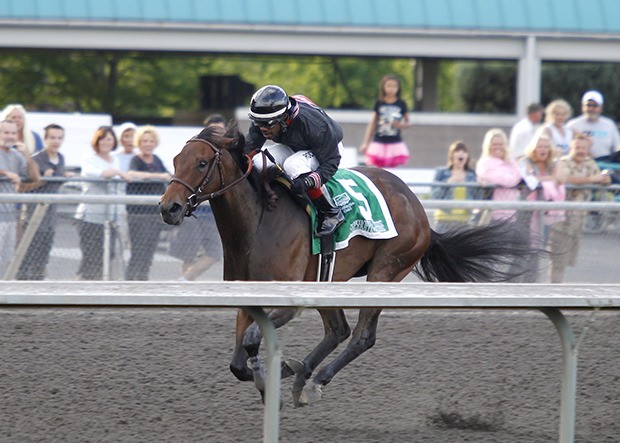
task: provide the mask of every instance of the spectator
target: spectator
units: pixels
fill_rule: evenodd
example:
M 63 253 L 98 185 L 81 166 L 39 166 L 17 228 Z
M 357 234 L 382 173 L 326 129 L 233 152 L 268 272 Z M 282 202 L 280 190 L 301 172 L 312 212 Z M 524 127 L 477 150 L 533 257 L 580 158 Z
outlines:
M 134 144 L 134 137 L 137 126 L 131 122 L 126 122 L 120 125 L 119 125 L 115 132 L 118 141 L 122 148 L 112 154 L 119 159 L 120 169 L 124 172 L 128 172 L 130 161 L 137 154 Z M 126 207 L 120 204 L 117 225 L 118 229 L 118 233 L 122 240 L 123 245 L 129 243 L 129 236 L 127 222 L 128 215 L 127 217 Z
M 520 160 L 519 165 L 523 178 L 529 190 L 525 196 L 525 200 L 536 201 L 565 201 L 565 190 L 562 179 L 558 173 L 553 156 L 553 145 L 551 139 L 545 130 L 540 130 L 535 136 L 526 150 L 525 157 Z M 553 222 L 561 221 L 564 217 L 564 211 L 547 211 L 541 219 L 537 212 L 521 214 L 525 217 L 527 215 L 526 223 L 530 226 L 533 240 L 541 234 L 540 240 L 545 244 L 548 237 L 550 226 Z M 541 227 L 539 221 L 544 222 Z
M 517 187 L 522 179 L 518 166 L 511 158 L 508 148 L 508 142 L 506 134 L 502 129 L 496 128 L 488 130 L 484 138 L 482 148 L 482 155 L 476 166 L 476 173 L 478 182 L 483 186 L 496 186 L 492 193 L 492 200 L 499 201 L 515 201 L 519 199 L 520 193 Z M 503 219 L 512 217 L 516 212 L 513 210 L 495 210 L 492 214 L 492 219 Z
M 527 115 L 513 126 L 510 132 L 509 147 L 512 159 L 517 160 L 523 157 L 525 150 L 536 131 L 542 119 L 543 107 L 538 103 L 532 103 L 527 108 Z
M 137 154 L 134 143 L 135 134 L 137 127 L 133 122 L 125 122 L 119 126 L 115 132 L 122 149 L 112 155 L 117 156 L 122 171 L 128 172 L 131 159 Z
M 604 100 L 601 93 L 594 90 L 590 90 L 585 93 L 582 98 L 582 115 L 569 121 L 567 125 L 573 130 L 586 135 L 591 139 L 590 155 L 597 161 L 607 161 L 610 155 L 617 151 L 620 146 L 620 135 L 616 123 L 611 119 L 601 115 L 603 108 Z
M 587 211 L 577 210 L 566 211 L 565 220 L 552 225 L 550 236 L 551 264 L 549 279 L 551 283 L 559 283 L 563 281 L 566 267 L 576 265 L 580 244 L 580 239 L 584 227 Z M 571 142 L 568 155 L 561 158 L 558 164 L 558 171 L 568 185 L 589 185 L 593 184 L 606 185 L 611 182 L 609 175 L 602 173 L 594 160 L 589 157 L 589 149 L 590 141 L 588 137 L 579 133 Z M 571 201 L 586 202 L 590 200 L 592 192 L 590 189 L 581 189 L 577 188 L 567 189 L 566 200 Z
M 43 149 L 43 143 L 39 134 L 29 129 L 25 109 L 21 104 L 10 104 L 5 107 L 0 116 L 0 120 L 9 120 L 15 122 L 17 126 L 17 140 L 25 144 L 28 150 L 31 155 Z
M 212 114 L 208 116 L 204 120 L 203 124 L 205 128 L 214 126 L 220 128 L 225 131 L 226 129 L 226 122 L 223 116 L 219 114 Z
M 118 219 L 119 209 L 117 205 L 83 203 L 78 206 L 75 217 L 78 221 L 78 227 L 82 257 L 78 271 L 78 278 L 82 280 L 103 280 L 103 274 L 105 242 L 105 224 L 109 227 L 111 232 L 109 245 L 114 245 L 116 235 L 113 223 Z M 108 126 L 102 126 L 95 131 L 91 145 L 94 151 L 94 155 L 86 157 L 82 160 L 81 169 L 81 176 L 98 181 L 83 182 L 83 195 L 110 195 L 123 194 L 124 184 L 110 180 L 119 178 L 130 181 L 130 177 L 120 169 L 119 159 L 111 154 L 117 146 L 117 140 L 112 128 Z M 112 258 L 114 249 L 110 246 L 110 256 L 105 258 Z
M 0 193 L 9 194 L 15 193 L 22 181 L 29 180 L 35 182 L 39 181 L 40 177 L 36 163 L 32 159 L 26 145 L 18 140 L 18 132 L 16 123 L 8 120 L 0 121 Z M 0 276 L 4 276 L 12 258 L 17 240 L 17 228 L 18 206 L 13 203 L 0 203 Z
M 194 217 L 189 217 L 178 227 L 173 227 L 174 231 L 171 237 L 170 254 L 174 257 L 182 261 L 180 280 L 194 281 L 213 265 L 222 259 L 222 245 L 210 205 L 205 202 L 194 211 Z M 226 126 L 224 118 L 218 114 L 212 114 L 205 119 L 204 123 L 205 127 L 217 126 L 225 132 Z
M 56 205 L 51 204 L 48 208 L 35 234 L 19 269 L 17 280 L 43 280 L 54 240 L 56 225 L 58 221 Z M 59 151 L 64 140 L 64 128 L 56 124 L 50 124 L 44 128 L 44 142 L 45 148 L 32 157 L 39 169 L 41 177 L 70 177 L 76 174 L 66 170 L 64 157 Z M 35 191 L 39 193 L 57 193 L 62 183 L 58 181 L 49 181 L 44 183 Z M 28 220 L 30 220 L 34 211 L 34 206 L 29 205 Z
M 131 253 L 125 276 L 127 280 L 148 280 L 149 272 L 158 243 L 163 223 L 159 215 L 159 210 L 157 206 L 129 205 L 127 207 L 129 234 Z M 141 126 L 135 132 L 135 144 L 140 152 L 131 159 L 128 175 L 133 180 L 141 180 L 141 183 L 128 183 L 127 188 L 127 194 L 138 195 L 160 195 L 164 193 L 166 188 L 165 182 L 169 181 L 171 176 L 165 167 L 162 161 L 154 152 L 159 143 L 159 136 L 154 126 Z M 143 181 L 153 181 L 147 184 Z
M 446 167 L 438 168 L 435 174 L 434 181 L 444 183 L 457 184 L 468 183 L 472 184 L 476 182 L 476 175 L 472 167 L 467 147 L 463 141 L 456 141 L 451 144 L 448 151 L 448 161 Z M 468 223 L 471 217 L 471 211 L 464 209 L 454 209 L 446 211 L 440 210 L 435 211 L 436 231 L 445 231 Z M 436 186 L 432 188 L 431 198 L 436 199 L 449 199 L 458 200 L 473 199 L 477 198 L 478 192 L 477 188 L 460 186 Z
M 375 104 L 373 117 L 367 128 L 364 141 L 358 150 L 365 155 L 366 164 L 381 167 L 394 167 L 409 162 L 409 151 L 401 136 L 401 130 L 409 126 L 409 116 L 406 102 L 400 98 L 401 86 L 399 78 L 394 75 L 386 75 L 381 79 L 378 99 Z
M 556 149 L 553 155 L 556 159 L 568 154 L 569 145 L 574 135 L 574 131 L 566 125 L 567 120 L 572 116 L 572 108 L 565 100 L 560 99 L 550 102 L 545 111 L 546 116 L 544 128 L 550 137 Z

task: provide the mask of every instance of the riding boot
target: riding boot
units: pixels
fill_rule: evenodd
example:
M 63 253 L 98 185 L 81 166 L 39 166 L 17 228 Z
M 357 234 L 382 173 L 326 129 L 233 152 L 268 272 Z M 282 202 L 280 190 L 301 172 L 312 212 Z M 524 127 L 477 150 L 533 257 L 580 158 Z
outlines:
M 312 200 L 312 202 L 317 210 L 318 220 L 318 227 L 316 233 L 316 235 L 320 237 L 333 234 L 338 227 L 344 222 L 344 216 L 340 207 L 337 206 L 332 203 L 330 198 L 326 195 L 326 191 L 323 191 L 319 197 Z

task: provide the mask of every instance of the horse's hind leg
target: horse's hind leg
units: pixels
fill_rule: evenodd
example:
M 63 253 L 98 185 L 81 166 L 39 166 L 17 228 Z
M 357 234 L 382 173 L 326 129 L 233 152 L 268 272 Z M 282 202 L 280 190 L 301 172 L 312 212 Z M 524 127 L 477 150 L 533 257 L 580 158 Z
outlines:
M 260 344 L 262 337 L 258 326 L 250 315 L 246 311 L 239 309 L 237 313 L 236 326 L 236 341 L 230 366 L 231 372 L 241 381 L 250 381 L 254 380 L 252 372 L 246 364 L 250 355 L 254 356 L 258 355 Z M 289 322 L 294 316 L 296 312 L 294 309 L 280 309 L 269 312 L 269 317 L 274 324 L 274 328 L 278 328 Z
M 249 314 L 241 309 L 237 310 L 236 327 L 236 341 L 232 359 L 229 367 L 232 373 L 241 381 L 253 381 L 253 376 L 252 371 L 247 367 L 248 354 L 243 345 L 243 341 L 246 329 L 252 324 L 253 320 Z
M 299 406 L 305 405 L 299 400 L 307 379 L 311 376 L 313 371 L 329 354 L 335 350 L 338 345 L 349 337 L 350 333 L 350 328 L 348 324 L 343 309 L 318 309 L 323 321 L 325 334 L 321 341 L 301 362 L 297 361 L 291 361 L 287 362 L 296 375 L 292 390 L 294 405 Z
M 234 356 L 246 354 L 246 359 L 243 363 L 242 371 L 249 373 L 261 395 L 264 401 L 264 394 L 265 382 L 264 369 L 260 358 L 259 351 L 262 335 L 257 323 L 253 322 L 243 330 L 237 329 L 237 344 L 241 343 L 242 352 Z M 289 322 L 296 314 L 296 309 L 276 309 L 269 312 L 268 317 L 272 321 L 275 328 L 278 328 Z M 251 363 L 248 369 L 247 362 Z
M 376 338 L 376 334 L 379 316 L 382 310 L 380 309 L 360 309 L 358 322 L 354 330 L 351 338 L 345 349 L 333 360 L 328 364 L 320 369 L 317 374 L 313 377 L 312 382 L 304 388 L 299 401 L 304 404 L 308 404 L 321 399 L 322 388 L 330 382 L 337 373 L 349 363 L 374 345 Z

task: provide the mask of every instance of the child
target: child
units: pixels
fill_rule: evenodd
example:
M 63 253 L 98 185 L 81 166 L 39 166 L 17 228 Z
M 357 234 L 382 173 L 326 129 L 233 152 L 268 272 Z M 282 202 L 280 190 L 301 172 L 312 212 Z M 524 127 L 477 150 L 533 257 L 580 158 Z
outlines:
M 365 157 L 366 164 L 381 167 L 393 167 L 407 163 L 409 158 L 409 151 L 406 145 L 402 140 L 400 130 L 409 126 L 409 117 L 406 103 L 400 97 L 400 79 L 394 75 L 386 75 L 381 79 L 379 98 L 376 102 L 374 108 L 375 113 L 367 128 L 364 141 L 359 150 Z M 373 141 L 369 142 L 372 136 Z

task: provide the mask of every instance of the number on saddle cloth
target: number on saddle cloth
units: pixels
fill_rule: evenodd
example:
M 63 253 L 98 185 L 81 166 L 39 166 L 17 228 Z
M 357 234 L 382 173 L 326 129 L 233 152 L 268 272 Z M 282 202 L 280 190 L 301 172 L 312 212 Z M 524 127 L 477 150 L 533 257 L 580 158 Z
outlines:
M 346 220 L 336 231 L 334 235 L 335 243 L 335 250 L 343 249 L 347 247 L 351 238 L 359 235 L 372 239 L 389 239 L 398 235 L 385 199 L 372 181 L 362 174 L 356 171 L 345 169 L 339 169 L 326 186 L 335 205 L 339 206 Z M 312 253 L 317 255 L 320 251 L 320 241 L 313 236 Z

